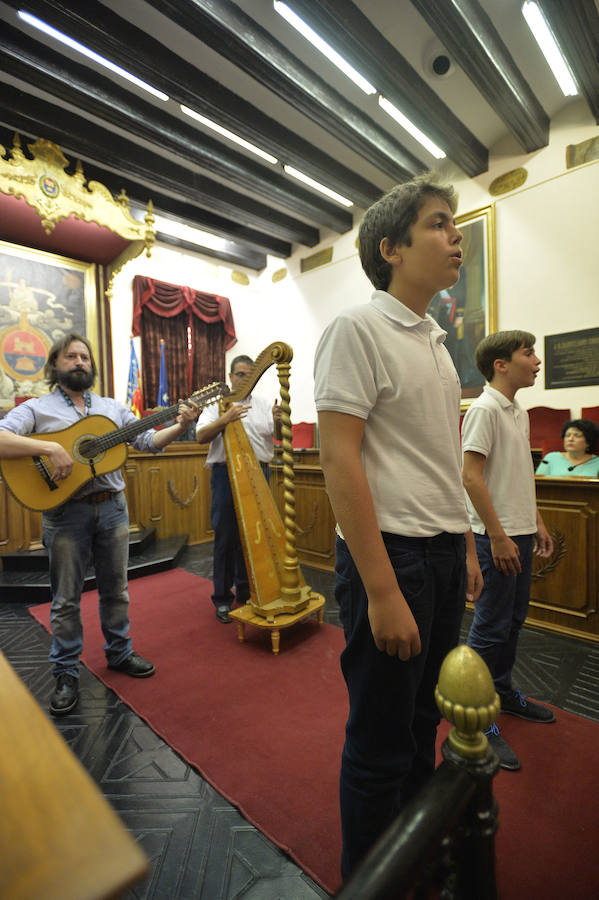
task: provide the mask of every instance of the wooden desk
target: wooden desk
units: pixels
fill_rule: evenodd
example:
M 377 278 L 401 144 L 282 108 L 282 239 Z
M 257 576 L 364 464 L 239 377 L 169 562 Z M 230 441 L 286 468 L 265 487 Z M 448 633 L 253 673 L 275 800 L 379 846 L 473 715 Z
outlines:
M 148 866 L 147 859 L 96 786 L 0 652 L 0 785 L 2 811 L 0 815 L 0 900 L 99 900 L 118 896 L 146 875 Z
M 530 607 L 527 623 L 552 631 L 599 642 L 599 479 L 577 477 L 559 478 L 536 476 L 537 505 L 554 542 L 554 553 L 548 561 L 535 557 Z

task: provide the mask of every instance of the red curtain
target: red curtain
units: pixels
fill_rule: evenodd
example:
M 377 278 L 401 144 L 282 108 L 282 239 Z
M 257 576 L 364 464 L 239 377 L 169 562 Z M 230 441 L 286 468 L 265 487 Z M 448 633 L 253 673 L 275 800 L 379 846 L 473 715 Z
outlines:
M 171 403 L 179 397 L 184 397 L 212 381 L 225 379 L 225 351 L 237 342 L 229 298 L 201 292 L 186 286 L 175 285 L 136 275 L 133 283 L 134 303 L 132 331 L 134 335 L 141 335 L 142 355 L 142 381 L 146 408 L 156 405 L 159 382 L 160 354 L 160 338 L 164 339 L 168 386 Z

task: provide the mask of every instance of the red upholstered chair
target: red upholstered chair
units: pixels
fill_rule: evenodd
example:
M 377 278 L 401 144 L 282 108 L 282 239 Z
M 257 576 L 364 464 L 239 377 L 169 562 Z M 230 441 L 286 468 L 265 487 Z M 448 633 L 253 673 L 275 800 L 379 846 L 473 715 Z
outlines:
M 559 451 L 563 449 L 563 441 L 561 437 L 561 431 L 564 424 L 572 418 L 570 409 L 557 409 L 541 406 L 528 409 L 530 424 L 530 437 L 531 447 L 541 449 L 543 456 L 552 451 Z
M 599 425 L 599 406 L 595 406 L 591 407 L 582 407 L 581 412 L 581 418 L 590 420 L 594 422 Z
M 295 449 L 309 449 L 314 447 L 314 433 L 315 423 L 302 422 L 298 423 L 292 424 L 292 447 Z

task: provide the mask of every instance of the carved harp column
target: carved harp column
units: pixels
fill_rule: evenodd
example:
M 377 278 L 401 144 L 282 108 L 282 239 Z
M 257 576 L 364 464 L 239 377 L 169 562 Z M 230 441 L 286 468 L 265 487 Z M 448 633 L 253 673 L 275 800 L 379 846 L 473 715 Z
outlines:
M 276 342 L 268 346 L 257 358 L 251 370 L 236 390 L 220 403 L 224 408 L 247 397 L 263 374 L 271 365 L 276 364 L 280 387 L 282 418 L 282 446 L 284 501 L 284 518 L 282 519 L 260 465 L 256 458 L 241 421 L 229 423 L 223 434 L 226 459 L 250 586 L 250 604 L 254 613 L 267 619 L 283 614 L 291 615 L 304 612 L 318 598 L 305 583 L 297 560 L 295 490 L 291 435 L 289 382 L 290 364 L 293 353 L 289 344 Z

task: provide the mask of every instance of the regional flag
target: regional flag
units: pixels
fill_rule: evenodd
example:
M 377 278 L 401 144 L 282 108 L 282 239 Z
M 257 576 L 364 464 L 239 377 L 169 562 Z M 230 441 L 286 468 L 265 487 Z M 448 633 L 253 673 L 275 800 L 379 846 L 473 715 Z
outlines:
M 127 392 L 127 405 L 138 418 L 141 418 L 143 407 L 143 402 L 141 388 L 141 383 L 139 366 L 134 346 L 133 340 L 131 337 L 131 356 Z
M 165 358 L 164 341 L 162 338 L 160 342 L 161 347 L 160 364 L 160 372 L 158 393 L 157 406 L 168 407 L 169 405 L 169 398 L 167 380 Z

